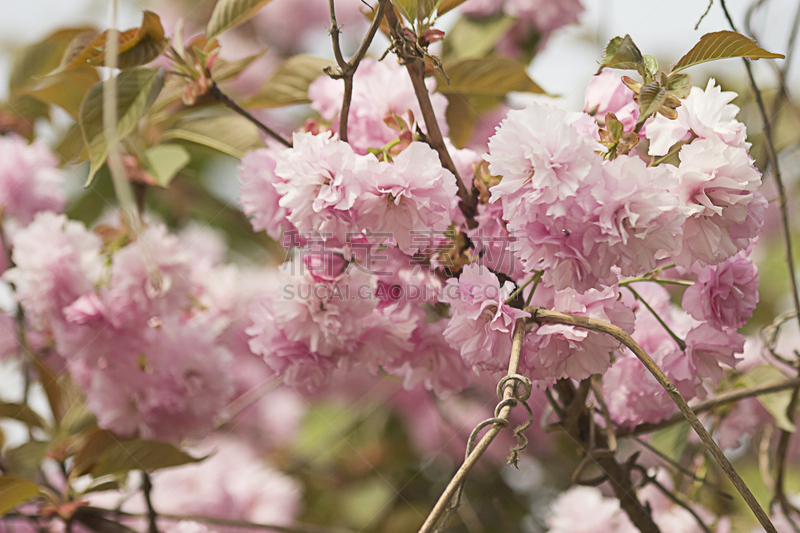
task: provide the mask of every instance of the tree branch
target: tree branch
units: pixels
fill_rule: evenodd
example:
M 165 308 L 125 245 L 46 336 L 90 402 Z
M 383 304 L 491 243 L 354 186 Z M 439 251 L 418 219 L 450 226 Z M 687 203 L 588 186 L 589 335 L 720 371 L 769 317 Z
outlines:
M 278 133 L 267 126 L 256 118 L 246 110 L 240 106 L 221 90 L 215 81 L 212 81 L 212 85 L 209 89 L 209 94 L 216 100 L 251 122 L 263 132 L 287 147 L 292 147 L 291 141 L 285 139 Z
M 716 460 L 741 495 L 765 530 L 770 533 L 778 533 L 769 518 L 742 479 L 705 428 L 696 415 L 677 390 L 675 386 L 661 369 L 627 332 L 616 326 L 594 319 L 570 315 L 534 306 L 525 309 L 531 313 L 531 320 L 537 323 L 545 323 L 550 322 L 570 325 L 610 335 L 630 349 L 640 360 L 666 391 Z
M 421 527 L 418 533 L 430 533 L 446 509 L 451 499 L 464 482 L 470 470 L 480 458 L 494 439 L 507 424 L 508 417 L 511 410 L 511 405 L 505 405 L 497 415 L 497 419 L 506 420 L 505 424 L 498 421 L 492 424 L 471 452 L 466 458 L 464 462 L 450 481 Z M 507 376 L 511 376 L 518 373 L 527 320 L 523 318 L 516 321 Z M 503 401 L 514 398 L 517 381 L 508 380 L 503 390 Z
M 157 522 L 157 515 L 151 499 L 152 485 L 151 478 L 147 472 L 143 470 L 142 473 L 142 490 L 146 504 L 147 509 L 148 529 L 148 533 L 159 533 Z
M 339 139 L 347 143 L 348 138 L 348 122 L 353 90 L 353 78 L 361 61 L 365 56 L 367 51 L 380 27 L 385 9 L 390 0 L 379 0 L 371 25 L 357 52 L 349 62 L 345 60 L 341 50 L 339 38 L 340 29 L 336 20 L 334 0 L 329 0 L 330 17 L 332 26 L 330 31 L 334 53 L 341 74 L 327 73 L 336 79 L 341 78 L 345 86 L 340 116 Z
M 477 212 L 477 196 L 473 194 L 466 187 L 447 149 L 433 108 L 425 81 L 425 63 L 416 46 L 397 46 L 405 42 L 408 38 L 404 32 L 405 29 L 394 13 L 393 8 L 385 11 L 385 17 L 390 29 L 396 54 L 408 71 L 423 117 L 427 130 L 426 134 L 428 143 L 438 153 L 442 166 L 451 172 L 456 178 L 458 189 L 459 205 L 470 229 L 477 226 L 475 219 Z

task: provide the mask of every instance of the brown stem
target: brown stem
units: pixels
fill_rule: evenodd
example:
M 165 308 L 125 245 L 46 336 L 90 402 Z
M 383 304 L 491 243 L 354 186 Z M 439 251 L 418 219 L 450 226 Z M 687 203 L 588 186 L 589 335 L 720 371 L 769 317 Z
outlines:
M 495 421 L 490 427 L 471 452 L 448 484 L 421 527 L 418 533 L 430 533 L 446 509 L 451 499 L 464 482 L 470 470 L 480 458 L 494 439 L 506 425 Z M 516 321 L 508 370 L 508 375 L 514 375 L 518 373 L 527 320 L 523 318 Z M 509 380 L 503 389 L 503 400 L 514 398 L 516 384 L 514 380 Z M 500 411 L 497 418 L 507 421 L 512 407 L 506 404 Z
M 608 480 L 622 508 L 639 531 L 643 533 L 659 533 L 660 529 L 655 523 L 650 512 L 638 499 L 635 487 L 631 479 L 630 465 L 621 465 L 616 459 L 613 453 L 599 453 L 601 449 L 607 451 L 610 444 L 600 435 L 589 436 L 589 447 L 586 450 L 587 457 L 594 461 L 603 472 L 600 482 Z M 578 388 L 575 388 L 570 380 L 560 380 L 555 386 L 564 405 L 565 416 L 559 426 L 576 442 L 585 447 L 587 431 L 586 426 L 591 423 L 593 414 L 586 409 L 585 402 L 591 383 L 590 378 L 581 382 Z M 580 420 L 571 420 L 580 415 Z
M 747 59 L 743 59 L 751 88 L 754 93 L 758 109 L 762 119 L 768 159 L 777 186 L 787 264 L 792 290 L 792 296 L 796 315 L 800 325 L 800 296 L 796 279 L 787 203 L 788 200 L 772 135 L 772 125 L 763 100 L 762 94 L 755 80 L 750 63 Z M 787 463 L 784 457 L 788 450 L 788 444 L 792 434 L 782 429 L 779 445 L 777 465 L 776 483 L 774 489 L 775 498 L 780 502 L 787 517 L 789 508 L 785 495 L 784 478 L 784 470 Z M 788 420 L 793 420 L 800 387 L 793 394 L 787 413 Z M 720 4 L 732 30 L 737 31 L 735 24 L 727 8 L 725 0 L 720 0 Z M 796 34 L 790 37 L 790 45 L 793 45 Z
M 331 77 L 343 79 L 345 85 L 340 116 L 339 138 L 346 143 L 348 139 L 348 122 L 353 90 L 353 78 L 361 61 L 365 56 L 367 51 L 379 29 L 382 21 L 385 8 L 390 0 L 379 0 L 371 25 L 357 52 L 349 62 L 345 60 L 342 53 L 339 39 L 340 29 L 336 20 L 334 0 L 329 0 L 329 7 L 331 23 L 330 33 L 335 57 L 341 73 Z
M 538 323 L 545 323 L 550 322 L 570 325 L 610 335 L 630 349 L 640 360 L 659 383 L 663 387 L 713 456 L 741 495 L 765 530 L 770 533 L 778 533 L 769 518 L 735 469 L 700 421 L 696 415 L 680 394 L 675 386 L 667 376 L 650 357 L 627 332 L 616 326 L 595 319 L 580 317 L 533 306 L 525 309 L 531 313 L 531 320 Z
M 263 132 L 287 147 L 292 147 L 292 143 L 254 117 L 252 114 L 240 106 L 220 89 L 216 82 L 213 81 L 208 93 L 216 100 L 248 120 L 259 128 Z
M 148 473 L 143 470 L 142 473 L 143 478 L 142 481 L 142 490 L 146 504 L 147 509 L 148 527 L 148 533 L 159 533 L 157 522 L 157 514 L 154 508 L 151 497 L 152 487 L 152 482 Z
M 458 188 L 459 206 L 467 222 L 468 228 L 475 228 L 477 224 L 476 219 L 478 198 L 467 189 L 447 149 L 433 108 L 425 81 L 425 62 L 415 47 L 395 46 L 395 50 L 401 62 L 405 65 L 410 77 L 423 117 L 427 130 L 426 135 L 428 144 L 438 153 L 442 166 L 451 172 L 455 176 Z M 406 38 L 404 34 L 402 24 L 397 18 L 393 10 L 389 9 L 385 12 L 385 17 L 390 29 L 392 38 L 395 43 L 404 43 Z

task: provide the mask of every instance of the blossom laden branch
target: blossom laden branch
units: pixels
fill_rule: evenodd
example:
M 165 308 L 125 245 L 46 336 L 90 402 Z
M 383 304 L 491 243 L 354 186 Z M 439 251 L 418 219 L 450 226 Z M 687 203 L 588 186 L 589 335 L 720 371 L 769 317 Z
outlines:
M 686 419 L 750 508 L 762 526 L 769 533 L 778 533 L 767 515 L 743 480 L 711 436 L 697 416 L 678 391 L 674 384 L 653 360 L 628 333 L 616 326 L 597 320 L 549 310 L 534 306 L 526 309 L 531 315 L 531 321 L 539 323 L 551 322 L 574 326 L 609 335 L 623 344 L 630 349 L 665 390 L 678 407 L 681 413 Z
M 404 46 L 408 37 L 407 30 L 398 19 L 393 10 L 389 9 L 384 14 L 390 30 L 394 49 L 400 61 L 405 65 L 411 80 L 425 122 L 427 142 L 438 153 L 442 166 L 451 172 L 456 178 L 458 189 L 459 206 L 466 219 L 469 228 L 477 227 L 476 221 L 478 198 L 465 185 L 445 144 L 425 82 L 425 62 L 417 46 Z

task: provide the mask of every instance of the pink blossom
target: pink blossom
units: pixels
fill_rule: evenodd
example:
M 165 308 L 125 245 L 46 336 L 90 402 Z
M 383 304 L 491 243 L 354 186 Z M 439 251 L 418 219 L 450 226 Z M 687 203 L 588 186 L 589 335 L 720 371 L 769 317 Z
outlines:
M 295 261 L 286 265 L 282 274 L 283 290 L 280 298 L 273 302 L 274 317 L 288 340 L 305 343 L 312 352 L 324 356 L 330 356 L 338 352 L 348 352 L 355 348 L 365 329 L 364 319 L 378 305 L 373 296 L 377 283 L 375 277 L 354 266 L 334 271 L 331 280 L 316 278 Z
M 683 293 L 682 307 L 695 319 L 708 322 L 717 329 L 730 328 L 737 329 L 744 325 L 753 312 L 758 302 L 758 271 L 756 266 L 748 259 L 738 254 L 722 263 L 702 268 L 696 266 L 691 270 L 698 275 L 698 280 Z
M 361 175 L 366 193 L 362 198 L 357 209 L 361 227 L 373 232 L 391 234 L 402 252 L 412 255 L 425 246 L 415 235 L 425 236 L 431 231 L 443 233 L 451 223 L 451 213 L 457 206 L 457 188 L 455 178 L 452 173 L 442 167 L 436 152 L 423 143 L 413 142 L 395 158 L 393 164 L 379 162 L 373 158 L 366 158 Z
M 75 374 L 82 381 L 89 381 L 85 387 L 88 408 L 96 414 L 101 425 L 121 435 L 135 435 L 147 439 L 158 439 L 180 444 L 181 440 L 204 437 L 213 429 L 214 419 L 224 408 L 233 391 L 232 381 L 227 372 L 230 362 L 230 353 L 215 345 L 214 334 L 200 328 L 171 319 L 158 328 L 151 328 L 127 342 L 118 337 L 112 338 L 113 348 L 99 366 L 89 371 L 82 369 Z M 80 368 L 82 360 L 70 361 L 71 366 Z
M 278 204 L 289 211 L 287 218 L 300 232 L 310 233 L 316 232 L 323 238 L 340 244 L 345 242 L 347 233 L 357 231 L 351 210 L 363 190 L 356 165 L 356 156 L 349 144 L 336 140 L 328 134 L 294 133 L 293 148 L 279 152 L 276 160 L 275 173 L 282 179 L 274 182 L 274 187 L 281 196 Z
M 16 266 L 4 274 L 5 279 L 15 284 L 17 300 L 22 303 L 28 317 L 40 328 L 46 328 L 51 320 L 61 320 L 63 308 L 69 305 L 82 295 L 93 290 L 95 283 L 99 280 L 103 266 L 100 237 L 86 230 L 81 223 L 67 220 L 66 216 L 43 211 L 36 216 L 31 224 L 14 232 L 11 236 L 13 247 L 12 257 Z
M 411 390 L 421 383 L 425 389 L 433 392 L 440 397 L 463 390 L 469 384 L 470 368 L 463 360 L 458 349 L 451 346 L 443 334 L 449 322 L 442 320 L 431 324 L 421 323 L 412 335 L 413 348 L 409 352 L 399 368 L 390 369 L 390 373 L 404 377 L 404 389 Z
M 250 348 L 256 354 L 262 356 L 275 375 L 283 375 L 285 384 L 302 391 L 315 392 L 326 385 L 334 368 L 334 362 L 331 358 L 313 354 L 305 343 L 289 340 L 284 332 L 277 326 L 272 308 L 272 298 L 266 297 L 252 301 L 249 308 L 252 325 L 245 330 L 250 337 Z
M 188 306 L 190 302 L 191 278 L 192 267 L 188 262 L 188 257 L 176 236 L 168 234 L 166 227 L 160 224 L 153 224 L 144 230 L 136 240 L 113 255 L 110 275 L 111 281 L 100 290 L 109 321 L 115 325 L 130 328 L 132 323 L 145 324 L 154 317 L 164 317 Z
M 578 21 L 578 16 L 584 9 L 579 0 L 570 0 L 563 2 L 555 2 L 551 0 L 472 0 L 461 6 L 461 11 L 474 16 L 493 16 L 501 11 L 523 22 L 532 23 L 540 34 L 547 35 L 565 25 L 574 23 Z
M 290 210 L 279 205 L 281 196 L 275 188 L 275 183 L 285 183 L 284 179 L 275 174 L 276 158 L 277 152 L 272 149 L 260 149 L 246 153 L 243 157 L 238 170 L 240 186 L 240 195 L 239 202 L 245 214 L 252 217 L 251 221 L 254 230 L 259 231 L 265 230 L 272 239 L 278 240 L 281 234 L 281 230 L 292 229 L 292 225 L 286 220 Z
M 610 352 L 617 348 L 619 343 L 607 335 L 568 325 L 547 323 L 533 327 L 525 339 L 523 366 L 529 370 L 530 378 L 551 383 L 560 378 L 585 379 L 592 375 L 605 372 L 610 364 Z M 582 294 L 571 288 L 556 291 L 551 287 L 539 287 L 534 297 L 534 304 L 579 316 L 585 316 L 614 324 L 629 332 L 633 331 L 634 319 L 633 312 L 618 299 L 619 293 L 617 288 L 590 289 Z
M 547 519 L 547 523 L 550 533 L 614 533 L 633 527 L 628 518 L 620 508 L 618 499 L 612 498 L 605 498 L 600 490 L 594 487 L 575 486 L 560 495 L 552 505 L 551 514 Z
M 541 34 L 546 35 L 566 25 L 578 22 L 578 16 L 584 9 L 579 0 L 554 1 L 550 0 L 506 0 L 504 8 L 506 13 L 520 20 L 532 22 Z
M 599 166 L 601 159 L 594 151 L 593 142 L 587 135 L 579 135 L 569 123 L 567 113 L 549 105 L 535 104 L 524 109 L 510 111 L 489 142 L 489 152 L 485 159 L 490 163 L 489 169 L 493 175 L 502 176 L 502 181 L 491 189 L 491 202 L 503 200 L 504 218 L 516 226 L 515 219 L 525 218 L 529 209 L 544 204 L 548 208 L 538 207 L 548 215 L 564 215 L 563 200 L 575 196 L 579 188 L 589 182 L 594 170 Z
M 498 278 L 485 267 L 471 264 L 465 267 L 458 279 L 449 279 L 440 296 L 441 301 L 450 304 L 454 312 L 443 334 L 453 348 L 460 349 L 462 358 L 470 365 L 493 372 L 500 371 L 507 366 L 511 345 L 511 339 L 516 320 L 530 314 L 505 304 L 505 300 L 513 291 L 513 283 L 508 281 L 501 287 Z
M 638 358 L 631 354 L 626 353 L 619 355 L 603 376 L 603 393 L 609 409 L 612 419 L 618 423 L 632 427 L 645 422 L 655 423 L 669 417 L 676 412 L 676 406 L 660 384 L 655 379 Z
M 708 379 L 713 383 L 718 383 L 723 375 L 723 365 L 731 368 L 735 367 L 737 361 L 735 354 L 743 352 L 744 342 L 744 336 L 734 332 L 717 330 L 707 324 L 703 323 L 691 329 L 685 338 L 686 348 L 685 353 L 676 352 L 665 358 L 663 362 L 665 372 L 679 380 L 693 381 L 697 383 L 702 379 Z
M 697 87 L 692 87 L 690 94 L 681 102 L 681 106 L 677 110 L 679 118 L 672 120 L 656 113 L 646 124 L 646 136 L 650 140 L 649 155 L 660 156 L 665 155 L 674 144 L 689 137 L 691 131 L 701 139 L 718 139 L 729 146 L 747 148 L 745 126 L 735 119 L 740 108 L 729 103 L 738 95 L 734 92 L 722 92 L 720 87 L 715 85 L 715 80 L 710 77 L 705 91 Z
M 654 268 L 658 258 L 662 258 L 674 250 L 676 236 L 680 235 L 685 217 L 677 198 L 667 190 L 676 183 L 672 166 L 647 167 L 639 157 L 618 156 L 618 158 L 603 165 L 603 188 L 595 192 L 600 204 L 598 211 L 598 223 L 603 234 L 601 238 L 611 246 L 613 253 L 619 256 L 615 262 L 622 269 L 622 274 L 634 276 Z
M 302 502 L 302 487 L 299 481 L 280 472 L 268 464 L 243 442 L 229 434 L 225 439 L 204 442 L 202 446 L 189 452 L 197 456 L 210 455 L 202 462 L 159 471 L 153 475 L 153 489 L 151 495 L 154 507 L 164 514 L 196 515 L 289 526 L 298 515 Z M 143 511 L 144 502 L 138 498 L 125 505 L 124 510 Z M 251 532 L 255 530 L 237 528 L 237 530 Z
M 365 154 L 368 148 L 381 148 L 390 141 L 398 137 L 399 132 L 386 125 L 383 119 L 395 114 L 408 121 L 407 112 L 410 111 L 421 130 L 427 132 L 415 93 L 406 69 L 390 57 L 380 62 L 368 59 L 362 61 L 353 79 L 353 93 L 348 124 L 348 142 L 357 153 Z M 324 74 L 309 86 L 308 94 L 313 109 L 321 114 L 325 120 L 331 121 L 332 131 L 339 133 L 339 116 L 344 88 L 343 80 L 334 80 Z M 431 95 L 431 102 L 443 134 L 447 134 L 447 125 L 444 117 L 448 101 L 444 95 L 434 92 L 436 84 L 435 78 L 426 78 L 426 85 Z
M 512 277 L 517 277 L 525 271 L 524 267 L 515 254 L 511 251 L 510 246 L 516 239 L 515 235 L 509 231 L 507 225 L 502 218 L 503 207 L 501 202 L 490 204 L 478 204 L 478 214 L 475 218 L 478 223 L 478 227 L 465 231 L 474 245 L 475 254 L 481 254 L 478 260 L 479 263 L 496 272 L 501 272 Z
M 638 105 L 633 101 L 633 91 L 626 86 L 621 80 L 622 76 L 617 71 L 606 69 L 599 74 L 593 77 L 586 90 L 584 112 L 591 113 L 598 119 L 604 121 L 607 113 L 613 113 L 624 125 L 625 131 L 632 131 L 639 117 Z
M 749 239 L 756 235 L 742 234 L 743 226 L 751 218 L 750 205 L 753 201 L 755 192 L 761 183 L 760 175 L 744 148 L 729 146 L 716 139 L 697 140 L 680 150 L 681 163 L 676 173 L 678 185 L 671 189 L 685 207 L 687 217 L 674 261 L 687 269 L 696 261 L 701 265 L 715 264 L 725 260 L 749 245 Z M 750 229 L 756 231 L 761 227 L 757 220 L 749 224 Z M 759 204 L 755 217 L 760 214 L 761 208 Z M 732 236 L 730 228 L 735 228 Z
M 61 187 L 64 180 L 63 172 L 58 168 L 58 158 L 41 139 L 29 144 L 21 137 L 0 135 L 0 210 L 4 215 L 12 217 L 25 225 L 33 219 L 35 214 L 41 211 L 53 211 L 61 212 L 67 199 Z

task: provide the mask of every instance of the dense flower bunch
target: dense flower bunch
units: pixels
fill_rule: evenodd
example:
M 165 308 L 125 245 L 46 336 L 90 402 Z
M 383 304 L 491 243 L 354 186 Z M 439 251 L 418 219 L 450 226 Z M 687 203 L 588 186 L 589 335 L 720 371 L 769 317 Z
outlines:
M 694 88 L 680 63 L 664 72 L 627 37 L 613 39 L 586 92 L 583 111 L 567 111 L 560 100 L 542 96 L 515 110 L 509 92 L 541 92 L 525 72 L 530 58 L 557 28 L 576 22 L 583 8 L 578 0 L 486 0 L 376 4 L 366 21 L 353 1 L 336 16 L 333 2 L 314 0 L 302 14 L 287 0 L 277 0 L 257 17 L 250 7 L 229 18 L 220 0 L 203 36 L 167 38 L 158 16 L 148 11 L 140 29 L 122 34 L 120 99 L 140 91 L 120 123 L 121 139 L 109 139 L 93 120 L 92 99 L 110 94 L 99 76 L 77 112 L 94 178 L 109 156 L 115 190 L 132 181 L 135 194 L 88 225 L 68 216 L 59 159 L 86 157 L 61 143 L 58 156 L 44 144 L 12 134 L 0 135 L 0 273 L 11 303 L 0 317 L 0 358 L 26 357 L 24 400 L 0 404 L 0 415 L 28 425 L 28 441 L 9 454 L 0 442 L 0 493 L 8 480 L 37 494 L 13 503 L 23 531 L 51 531 L 59 519 L 77 533 L 105 524 L 178 533 L 223 533 L 288 527 L 312 499 L 337 518 L 340 498 L 327 500 L 331 478 L 361 487 L 341 508 L 359 508 L 364 494 L 387 507 L 402 493 L 380 471 L 385 451 L 357 441 L 370 432 L 404 432 L 395 445 L 423 460 L 426 479 L 439 481 L 437 454 L 461 461 L 467 441 L 467 464 L 487 450 L 475 437 L 508 439 L 491 460 L 513 445 L 509 463 L 525 465 L 524 449 L 556 455 L 544 433 L 557 428 L 570 436 L 584 457 L 572 477 L 587 483 L 553 498 L 540 530 L 624 532 L 660 528 L 666 531 L 731 531 L 727 519 L 675 495 L 686 487 L 616 443 L 660 428 L 679 429 L 676 402 L 713 456 L 744 447 L 773 418 L 783 437 L 793 429 L 788 386 L 771 379 L 792 365 L 777 350 L 782 317 L 760 343 L 744 335 L 759 302 L 759 273 L 753 259 L 769 207 L 734 97 L 713 80 Z M 182 143 L 204 144 L 238 157 L 238 200 L 209 219 L 253 244 L 251 226 L 268 250 L 230 249 L 222 236 L 188 220 L 180 201 L 146 198 L 198 162 Z M 220 35 L 252 17 L 254 25 L 275 29 L 276 56 L 292 51 L 260 91 L 225 84 L 257 61 L 276 59 L 258 54 L 235 61 L 220 57 Z M 101 37 L 73 29 L 49 38 L 73 40 L 55 76 L 94 78 Z M 331 24 L 336 63 L 300 54 L 309 21 Z M 709 470 L 693 437 L 670 435 L 686 464 L 691 451 L 695 478 Z M 285 103 L 310 102 L 302 127 L 287 112 L 273 129 L 260 120 Z M 52 416 L 41 416 L 27 405 L 33 374 L 43 386 Z M 331 422 L 326 412 L 358 401 L 374 412 Z M 354 450 L 362 464 L 327 462 L 338 452 L 330 433 Z M 392 40 L 380 61 L 362 56 L 382 29 Z M 362 45 L 337 38 L 349 23 L 371 26 Z M 438 16 L 456 7 L 460 14 L 449 40 L 435 26 Z M 169 76 L 140 62 L 162 45 Z M 494 93 L 469 84 L 517 80 Z M 604 473 L 596 482 L 583 474 L 591 459 Z M 483 42 L 465 42 L 489 24 L 494 35 Z M 614 67 L 638 73 L 643 83 L 617 74 Z M 52 88 L 36 85 L 23 90 L 43 97 Z M 732 399 L 739 387 L 768 386 Z M 646 442 L 663 460 L 658 436 Z M 192 194 L 209 184 L 181 183 Z M 120 498 L 133 479 L 142 487 Z M 367 479 L 372 471 L 382 478 L 376 489 Z M 610 479 L 617 499 L 600 485 Z
M 303 387 L 320 387 L 334 368 L 360 364 L 393 372 L 440 392 L 465 386 L 468 367 L 493 373 L 505 371 L 515 321 L 529 314 L 509 304 L 512 292 L 533 277 L 537 282 L 520 295 L 535 305 L 610 322 L 635 335 L 687 398 L 702 397 L 743 350 L 743 336 L 737 333 L 757 304 L 757 272 L 748 255 L 763 223 L 765 199 L 757 190 L 761 182 L 743 140 L 744 126 L 734 120 L 730 97 L 711 82 L 705 92 L 695 87 L 680 108 L 678 121 L 651 117 L 640 133 L 659 154 L 675 146 L 678 164 L 648 162 L 636 152 L 611 154 L 600 141 L 606 113 L 619 113 L 630 132 L 639 118 L 632 92 L 610 71 L 597 76 L 587 92 L 587 113 L 570 113 L 544 103 L 509 112 L 487 145 L 488 174 L 473 152 L 453 150 L 463 176 L 473 176 L 489 190 L 478 207 L 477 226 L 469 228 L 458 208 L 454 175 L 440 166 L 435 151 L 388 126 L 412 98 L 410 85 L 394 84 L 393 67 L 370 64 L 357 79 L 373 94 L 390 95 L 378 105 L 359 106 L 351 121 L 351 132 L 382 132 L 344 144 L 328 131 L 295 133 L 293 147 L 279 152 L 273 148 L 247 154 L 240 168 L 242 202 L 256 229 L 265 229 L 276 239 L 282 227 L 284 244 L 300 246 L 283 271 L 284 293 L 263 298 L 252 309 L 251 348 L 290 383 Z M 609 371 L 604 382 L 613 416 L 619 423 L 655 422 L 675 412 L 671 400 L 633 355 L 622 351 L 611 337 L 563 325 L 536 325 L 526 336 L 521 369 L 543 385 L 565 377 L 579 380 Z M 449 317 L 436 311 L 448 348 L 421 342 L 431 327 L 423 317 L 443 304 L 449 306 Z M 671 278 L 676 272 L 687 285 L 680 310 L 653 273 Z M 337 126 L 337 100 L 326 97 L 311 104 Z M 421 360 L 429 369 L 450 368 L 448 384 L 418 375 Z M 462 253 L 458 248 L 459 235 L 468 235 L 476 248 Z M 314 84 L 331 86 L 336 82 L 323 78 Z M 441 282 L 443 272 L 461 273 Z M 380 336 L 381 350 L 370 344 Z

